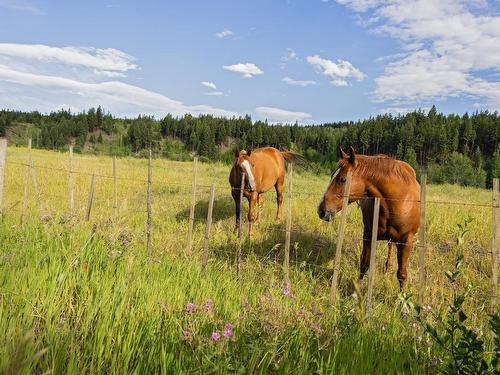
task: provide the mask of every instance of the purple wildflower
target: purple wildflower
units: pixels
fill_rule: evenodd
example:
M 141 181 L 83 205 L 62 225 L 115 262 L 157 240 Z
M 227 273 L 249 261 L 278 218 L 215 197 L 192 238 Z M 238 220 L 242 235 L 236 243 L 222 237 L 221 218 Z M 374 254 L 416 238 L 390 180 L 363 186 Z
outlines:
M 218 341 L 220 339 L 220 335 L 217 331 L 213 331 L 211 336 L 213 341 Z
M 283 290 L 283 294 L 286 296 L 290 295 L 290 288 L 289 283 L 285 283 L 284 289 Z
M 191 332 L 188 330 L 184 330 L 183 333 L 184 338 L 190 338 L 191 336 Z
M 234 327 L 231 323 L 227 323 L 224 328 L 224 334 L 223 332 L 224 337 L 229 338 L 231 337 L 233 333 L 232 331 Z
M 188 313 L 193 313 L 195 309 L 195 305 L 193 303 L 189 302 L 190 303 L 187 303 L 185 308 Z

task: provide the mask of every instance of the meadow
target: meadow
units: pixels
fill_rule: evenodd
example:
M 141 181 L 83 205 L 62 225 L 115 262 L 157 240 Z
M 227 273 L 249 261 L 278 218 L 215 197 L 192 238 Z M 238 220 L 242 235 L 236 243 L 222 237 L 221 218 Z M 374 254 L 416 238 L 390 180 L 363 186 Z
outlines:
M 418 254 L 416 246 L 409 261 L 409 295 L 401 296 L 395 271 L 383 274 L 388 245 L 378 243 L 373 311 L 369 319 L 363 318 L 367 279 L 358 285 L 360 297 L 352 299 L 353 281 L 357 279 L 362 233 L 361 213 L 356 204 L 350 205 L 341 266 L 338 306 L 331 307 L 329 293 L 338 220 L 331 225 L 320 221 L 315 212 L 329 177 L 294 168 L 293 185 L 290 287 L 284 286 L 282 269 L 285 220 L 275 222 L 275 192 L 267 192 L 261 223 L 256 226 L 251 240 L 245 237 L 240 278 L 236 277 L 235 257 L 238 243 L 234 230 L 234 205 L 227 180 L 230 166 L 220 163 L 199 163 L 193 253 L 186 252 L 192 168 L 192 163 L 170 161 L 158 158 L 153 160 L 153 188 L 152 259 L 148 261 L 145 236 L 147 159 L 118 158 L 118 215 L 113 215 L 112 159 L 104 156 L 74 155 L 75 184 L 75 210 L 69 211 L 68 153 L 32 150 L 32 157 L 43 204 L 39 204 L 25 166 L 27 148 L 8 147 L 0 240 L 0 373 L 286 373 L 349 374 L 368 373 L 403 374 L 436 373 L 440 368 L 444 353 L 418 325 L 409 303 L 416 303 L 418 292 Z M 428 185 L 426 282 L 425 305 L 430 320 L 444 312 L 454 292 L 471 283 L 472 289 L 464 305 L 469 325 L 481 333 L 490 351 L 493 344 L 487 325 L 490 296 L 492 219 L 490 190 L 450 185 Z M 205 274 L 200 271 L 209 192 L 212 182 L 216 187 L 209 260 Z M 452 269 L 458 253 L 465 255 L 462 276 L 456 285 L 450 285 L 444 273 Z M 89 222 L 84 220 L 92 173 L 97 175 L 95 198 Z M 23 203 L 24 180 L 29 177 L 28 201 Z

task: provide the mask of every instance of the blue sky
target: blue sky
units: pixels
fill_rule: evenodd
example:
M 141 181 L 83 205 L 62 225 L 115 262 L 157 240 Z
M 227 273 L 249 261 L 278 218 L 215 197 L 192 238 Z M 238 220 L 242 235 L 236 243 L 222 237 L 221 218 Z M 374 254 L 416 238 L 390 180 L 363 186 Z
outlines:
M 288 122 L 315 123 L 363 118 L 385 112 L 402 113 L 415 108 L 428 108 L 435 103 L 440 111 L 461 113 L 484 109 L 495 110 L 500 109 L 500 8 L 497 2 L 482 0 L 335 0 L 169 1 L 62 1 L 0 0 L 0 106 L 13 109 L 50 111 L 65 107 L 77 111 L 99 104 L 117 116 L 133 116 L 142 113 L 160 117 L 169 112 L 179 115 L 188 112 L 231 116 L 249 114 L 255 119 L 267 119 L 271 122 Z

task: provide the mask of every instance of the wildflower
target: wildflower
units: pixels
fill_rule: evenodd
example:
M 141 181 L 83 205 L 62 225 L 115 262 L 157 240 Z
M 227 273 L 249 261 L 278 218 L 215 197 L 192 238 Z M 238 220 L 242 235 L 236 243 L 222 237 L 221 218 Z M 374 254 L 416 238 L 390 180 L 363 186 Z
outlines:
M 303 318 L 305 315 L 304 311 L 302 310 L 300 310 L 297 314 L 298 317 Z
M 220 335 L 217 331 L 213 331 L 211 336 L 213 341 L 218 341 L 220 339 Z
M 188 330 L 184 330 L 183 333 L 184 338 L 188 339 L 189 338 L 191 337 L 191 332 Z
M 385 325 L 382 325 L 381 328 L 382 331 L 385 331 L 386 327 L 385 329 Z
M 423 307 L 422 305 L 422 310 L 425 312 L 431 312 L 432 310 L 432 306 L 430 305 L 424 305 Z
M 234 327 L 231 323 L 227 323 L 224 328 L 224 334 L 223 332 L 224 337 L 229 338 L 231 337 L 233 333 L 232 331 Z
M 417 323 L 415 322 L 412 323 L 412 328 L 415 329 L 417 328 Z
M 283 294 L 286 296 L 290 295 L 290 287 L 288 283 L 285 283 L 284 289 L 283 290 Z
M 195 305 L 192 303 L 190 302 L 186 304 L 186 308 L 185 308 L 188 313 L 193 313 L 195 309 Z
M 432 340 L 429 338 L 425 341 L 427 346 L 431 346 L 432 344 Z

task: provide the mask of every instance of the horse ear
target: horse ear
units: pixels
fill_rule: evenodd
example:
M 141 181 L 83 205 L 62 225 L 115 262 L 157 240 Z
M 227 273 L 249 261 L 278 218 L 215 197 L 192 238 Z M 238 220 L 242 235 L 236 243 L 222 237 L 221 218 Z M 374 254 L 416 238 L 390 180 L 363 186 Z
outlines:
M 247 156 L 250 156 L 251 154 L 251 149 L 247 149 L 246 152 Z
M 344 159 L 348 158 L 348 156 L 344 151 L 340 145 L 339 147 L 339 153 L 340 157 Z
M 349 163 L 354 165 L 356 162 L 356 154 L 354 148 L 351 146 L 349 150 Z

